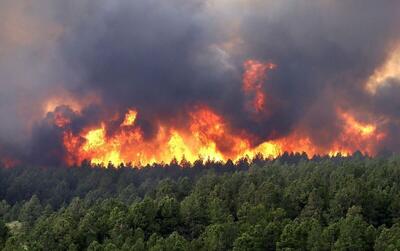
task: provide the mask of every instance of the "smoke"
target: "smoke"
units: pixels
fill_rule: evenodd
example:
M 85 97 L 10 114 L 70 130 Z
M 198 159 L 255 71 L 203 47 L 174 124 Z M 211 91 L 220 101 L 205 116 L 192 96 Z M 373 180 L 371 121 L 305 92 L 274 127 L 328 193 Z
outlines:
M 139 110 L 138 122 L 148 139 L 157 133 L 157 122 L 187 127 L 187 115 L 195 105 L 207 105 L 223 116 L 237 133 L 245 132 L 250 135 L 254 146 L 264 141 L 284 137 L 297 130 L 309 136 L 314 144 L 328 147 L 343 129 L 343 124 L 337 114 L 338 109 L 354 113 L 361 121 L 378 124 L 378 130 L 389 134 L 377 147 L 398 151 L 399 113 L 399 76 L 383 79 L 374 94 L 366 90 L 367 81 L 387 60 L 399 43 L 400 1 L 355 0 L 345 1 L 322 0 L 310 2 L 306 0 L 260 1 L 242 0 L 174 1 L 150 0 L 127 1 L 87 0 L 58 1 L 40 0 L 34 2 L 5 0 L 0 3 L 0 15 L 5 20 L 0 26 L 0 114 L 2 121 L 0 128 L 0 145 L 24 149 L 28 156 L 41 162 L 58 164 L 64 152 L 61 141 L 62 131 L 48 122 L 59 111 L 71 119 L 71 129 L 75 132 L 113 116 L 117 111 L 122 114 L 132 107 Z M 242 88 L 243 64 L 248 59 L 275 63 L 277 67 L 269 72 L 263 88 L 266 95 L 265 113 L 249 111 Z M 57 102 L 68 106 L 47 114 L 44 105 L 51 97 L 67 97 L 68 102 Z M 78 115 L 71 107 L 70 99 L 87 101 Z M 110 124 L 107 128 L 111 134 L 114 127 Z M 87 98 L 94 94 L 97 98 L 93 101 Z M 46 151 L 50 157 L 42 156 Z
M 0 25 L 0 115 L 1 119 L 0 128 L 0 157 L 20 156 L 23 153 L 27 153 L 27 145 L 30 139 L 31 127 L 36 119 L 41 119 L 41 103 L 57 86 L 57 69 L 62 60 L 56 59 L 55 40 L 62 34 L 62 29 L 47 15 L 52 12 L 46 5 L 39 7 L 29 1 L 0 1 L 0 15 L 3 20 Z

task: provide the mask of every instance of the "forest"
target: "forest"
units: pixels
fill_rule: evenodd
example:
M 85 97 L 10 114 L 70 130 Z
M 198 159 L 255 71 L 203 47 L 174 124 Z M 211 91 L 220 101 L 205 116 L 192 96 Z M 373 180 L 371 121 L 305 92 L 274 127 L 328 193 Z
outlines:
M 0 167 L 0 250 L 89 250 L 93 251 L 130 250 L 174 251 L 183 250 L 341 250 L 400 250 L 400 155 L 372 157 L 356 153 L 349 157 L 315 157 L 309 160 L 305 154 L 285 154 L 276 159 L 264 159 L 261 155 L 251 160 L 244 158 L 237 162 L 229 161 L 225 163 L 202 160 L 191 163 L 184 161 L 140 167 L 124 166 L 96 166 L 86 162 L 74 167 L 42 167 L 23 165 L 12 168 Z

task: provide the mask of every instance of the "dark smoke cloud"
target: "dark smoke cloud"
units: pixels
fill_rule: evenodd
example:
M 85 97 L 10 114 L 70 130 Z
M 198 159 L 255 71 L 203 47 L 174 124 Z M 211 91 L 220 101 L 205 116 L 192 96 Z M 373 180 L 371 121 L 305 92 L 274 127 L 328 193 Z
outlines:
M 335 137 L 340 127 L 336 122 L 335 106 L 345 104 L 349 99 L 361 103 L 365 98 L 364 84 L 376 68 L 382 64 L 387 55 L 388 47 L 399 38 L 398 28 L 399 20 L 398 16 L 400 4 L 394 1 L 383 3 L 374 1 L 321 1 L 317 2 L 303 1 L 280 1 L 277 8 L 281 10 L 277 15 L 274 8 L 258 15 L 251 13 L 244 18 L 244 26 L 243 30 L 248 52 L 253 57 L 270 58 L 279 65 L 278 70 L 267 89 L 272 95 L 285 101 L 286 105 L 279 107 L 275 112 L 278 117 L 272 116 L 268 122 L 276 123 L 280 118 L 287 122 L 287 131 L 297 126 L 299 121 L 303 120 L 315 141 L 332 141 L 319 135 L 326 135 L 325 131 L 330 131 L 329 137 Z M 284 119 L 280 116 L 285 113 Z M 280 123 L 277 128 L 282 128 Z M 356 104 L 363 106 L 367 104 Z
M 146 114 L 155 113 L 159 116 L 170 116 L 187 105 L 198 101 L 202 101 L 207 103 L 220 97 L 220 93 L 227 87 L 230 76 L 221 71 L 211 55 L 208 61 L 199 58 L 203 55 L 210 54 L 208 47 L 216 40 L 207 32 L 207 24 L 200 21 L 198 15 L 203 15 L 201 6 L 193 9 L 193 6 L 182 6 L 172 5 L 163 1 L 122 1 L 110 10 L 102 9 L 96 0 L 89 8 L 96 13 L 89 15 L 76 26 L 72 27 L 63 42 L 65 56 L 74 69 L 83 77 L 77 91 L 82 93 L 82 89 L 90 91 L 97 90 L 105 97 L 104 101 L 109 105 L 125 108 L 130 107 L 137 107 Z
M 244 131 L 254 136 L 254 144 L 284 136 L 300 127 L 318 145 L 329 146 L 343 126 L 335 113 L 338 107 L 356 112 L 367 121 L 384 121 L 380 129 L 388 132 L 392 140 L 379 147 L 400 150 L 397 142 L 399 127 L 399 79 L 391 79 L 374 94 L 365 92 L 366 81 L 386 60 L 393 46 L 399 44 L 400 1 L 353 0 L 347 1 L 320 0 L 316 1 L 298 0 L 264 1 L 226 0 L 191 1 L 175 0 L 171 1 L 155 0 L 121 1 L 92 0 L 52 1 L 42 0 L 32 3 L 25 1 L 21 4 L 7 0 L 0 3 L 0 15 L 13 11 L 19 19 L 9 27 L 0 27 L 0 49 L 0 116 L 5 119 L 0 126 L 0 144 L 13 143 L 13 135 L 23 135 L 19 141 L 31 148 L 30 156 L 55 164 L 64 151 L 58 141 L 62 133 L 45 121 L 52 118 L 50 114 L 41 122 L 40 104 L 49 96 L 56 95 L 61 88 L 81 100 L 88 94 L 96 93 L 101 96 L 102 104 L 93 104 L 85 108 L 79 117 L 65 107 L 60 109 L 72 118 L 71 128 L 74 132 L 109 117 L 116 111 L 123 112 L 133 107 L 140 111 L 138 122 L 149 139 L 156 133 L 155 123 L 160 120 L 185 126 L 185 118 L 194 105 L 207 104 L 228 119 L 238 133 Z M 241 91 L 243 62 L 248 59 L 254 59 L 264 62 L 273 62 L 279 66 L 269 73 L 265 88 L 268 98 L 268 114 L 256 116 L 246 108 L 246 98 Z M 39 156 L 46 148 L 51 155 L 48 159 Z M 22 26 L 27 34 L 18 34 Z M 36 32 L 26 32 L 32 28 Z

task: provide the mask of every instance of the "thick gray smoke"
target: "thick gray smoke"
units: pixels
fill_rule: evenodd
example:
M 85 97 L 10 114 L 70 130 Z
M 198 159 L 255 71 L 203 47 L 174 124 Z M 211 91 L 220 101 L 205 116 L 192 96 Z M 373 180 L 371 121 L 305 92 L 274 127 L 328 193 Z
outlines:
M 337 117 L 336 109 L 350 110 L 366 122 L 386 121 L 378 128 L 390 135 L 378 148 L 399 151 L 399 78 L 388 79 L 372 94 L 366 91 L 366 84 L 370 76 L 383 65 L 400 41 L 400 1 L 353 0 L 347 1 L 321 0 L 317 1 L 297 0 L 264 1 L 252 0 L 215 0 L 201 1 L 125 0 L 19 1 L 5 0 L 0 3 L 0 15 L 4 21 L 0 26 L 0 143 L 3 149 L 23 149 L 25 156 L 56 164 L 63 154 L 59 130 L 43 119 L 43 101 L 52 96 L 65 93 L 81 100 L 94 92 L 101 97 L 101 102 L 87 106 L 79 117 L 67 107 L 58 108 L 73 117 L 72 129 L 77 132 L 85 125 L 96 123 L 116 111 L 123 112 L 134 106 L 142 113 L 138 120 L 148 138 L 155 134 L 155 119 L 170 123 L 182 117 L 181 126 L 185 126 L 184 116 L 194 105 L 205 104 L 223 115 L 238 132 L 244 131 L 253 136 L 255 144 L 287 135 L 296 128 L 301 128 L 317 145 L 328 146 L 342 129 Z M 249 59 L 275 63 L 278 67 L 270 72 L 264 87 L 269 99 L 268 113 L 256 117 L 245 108 L 247 100 L 242 90 L 243 63 Z M 44 152 L 51 152 L 50 157 L 40 155 Z

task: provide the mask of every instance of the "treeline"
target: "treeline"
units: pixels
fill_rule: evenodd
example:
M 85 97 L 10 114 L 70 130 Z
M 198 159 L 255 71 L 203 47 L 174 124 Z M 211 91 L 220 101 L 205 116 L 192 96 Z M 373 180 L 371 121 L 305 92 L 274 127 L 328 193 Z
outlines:
M 400 250 L 400 156 L 369 158 L 358 153 L 351 157 L 317 158 L 310 160 L 300 154 L 282 156 L 276 160 L 264 159 L 260 156 L 251 161 L 244 159 L 238 162 L 217 163 L 209 161 L 199 161 L 194 164 L 173 162 L 163 165 L 148 166 L 141 169 L 121 166 L 117 168 L 111 166 L 107 169 L 83 163 L 81 167 L 59 168 L 18 167 L 9 169 L 0 168 L 0 249 L 7 250 L 213 250 Z

